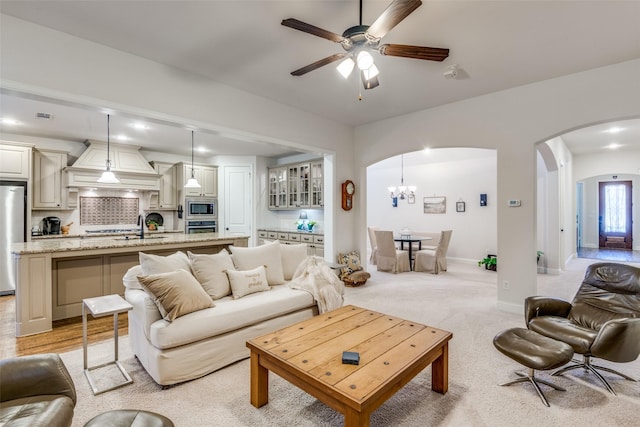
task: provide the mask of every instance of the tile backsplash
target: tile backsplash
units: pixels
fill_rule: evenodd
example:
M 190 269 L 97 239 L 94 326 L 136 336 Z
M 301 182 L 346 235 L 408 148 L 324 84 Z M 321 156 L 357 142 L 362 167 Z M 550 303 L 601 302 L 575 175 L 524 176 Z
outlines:
M 33 210 L 31 217 L 31 226 L 43 226 L 42 219 L 48 216 L 56 216 L 60 218 L 62 225 L 70 225 L 69 234 L 73 236 L 82 235 L 89 231 L 120 229 L 135 229 L 139 226 L 137 220 L 139 214 L 147 215 L 153 211 L 149 209 L 150 193 L 142 191 L 108 190 L 79 189 L 78 209 L 70 210 Z M 174 212 L 165 211 L 161 212 L 163 217 L 165 230 L 174 230 L 174 225 L 178 225 L 174 219 Z M 110 205 L 108 199 L 117 199 Z M 83 203 L 84 198 L 94 200 L 87 200 Z M 122 202 L 123 198 L 127 200 Z
M 140 198 L 113 197 L 109 196 L 86 197 L 80 196 L 80 225 L 84 226 L 91 225 L 103 225 L 126 224 L 135 223 L 139 214 Z

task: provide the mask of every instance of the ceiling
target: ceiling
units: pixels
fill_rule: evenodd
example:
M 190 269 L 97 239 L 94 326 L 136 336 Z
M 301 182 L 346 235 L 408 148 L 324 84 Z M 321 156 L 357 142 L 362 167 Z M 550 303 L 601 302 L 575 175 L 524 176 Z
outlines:
M 159 2 L 94 0 L 85 2 L 52 0 L 11 1 L 1 0 L 0 12 L 218 81 L 235 88 L 349 125 L 355 126 L 530 83 L 630 60 L 640 58 L 640 1 L 426 1 L 384 37 L 383 42 L 449 48 L 450 56 L 443 63 L 377 55 L 373 58 L 380 71 L 380 87 L 365 92 L 355 73 L 348 81 L 339 76 L 334 65 L 328 65 L 300 77 L 291 76 L 289 72 L 343 50 L 339 44 L 279 25 L 283 19 L 292 17 L 339 34 L 347 28 L 359 24 L 358 0 L 241 1 L 163 1 Z M 2 115 L 27 116 L 15 119 L 33 122 L 18 132 L 80 141 L 87 139 L 105 139 L 106 125 L 104 113 L 43 100 L 27 99 L 2 92 Z M 153 122 L 146 131 L 135 131 L 129 125 L 134 118 L 115 114 L 111 134 L 127 133 L 130 143 L 170 152 L 188 153 L 190 134 L 182 125 Z M 253 154 L 275 156 L 292 154 L 287 148 L 244 139 L 240 145 L 236 136 L 211 133 L 196 134 L 196 144 L 208 147 L 212 154 Z M 565 139 L 575 155 L 601 149 L 603 144 L 602 129 L 576 131 Z M 371 24 L 392 1 L 363 0 L 363 24 Z M 640 124 L 628 120 L 623 131 L 617 135 L 626 150 L 633 144 L 640 145 Z M 458 64 L 460 70 L 456 79 L 447 79 L 442 75 L 452 64 Z M 35 112 L 50 112 L 55 120 L 34 119 Z M 0 131 L 11 132 L 5 124 Z M 173 129 L 157 130 L 160 125 Z

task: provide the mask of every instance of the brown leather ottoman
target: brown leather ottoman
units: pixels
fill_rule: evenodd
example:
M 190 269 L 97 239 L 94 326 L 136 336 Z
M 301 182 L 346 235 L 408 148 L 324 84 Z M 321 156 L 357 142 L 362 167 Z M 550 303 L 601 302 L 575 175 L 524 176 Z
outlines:
M 502 353 L 529 369 L 529 375 L 519 372 L 515 373 L 522 378 L 499 385 L 506 386 L 522 382 L 529 382 L 533 385 L 542 401 L 546 406 L 550 406 L 538 383 L 542 383 L 560 391 L 566 391 L 565 389 L 547 381 L 535 377 L 535 370 L 548 370 L 557 368 L 569 362 L 572 358 L 574 353 L 572 347 L 565 343 L 549 338 L 530 330 L 523 328 L 513 328 L 498 333 L 493 340 L 494 346 Z
M 174 423 L 164 416 L 156 413 L 140 410 L 114 410 L 99 414 L 86 423 L 84 427 L 129 427 L 134 426 L 157 427 L 174 427 Z

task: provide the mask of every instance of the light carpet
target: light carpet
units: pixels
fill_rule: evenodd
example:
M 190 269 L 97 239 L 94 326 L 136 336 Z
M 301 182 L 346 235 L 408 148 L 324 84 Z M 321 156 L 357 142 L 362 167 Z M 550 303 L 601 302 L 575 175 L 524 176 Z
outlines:
M 431 391 L 431 369 L 427 368 L 371 415 L 371 426 L 620 426 L 640 425 L 640 383 L 626 381 L 612 374 L 603 373 L 619 395 L 615 396 L 606 391 L 593 376 L 577 370 L 559 377 L 549 378 L 549 371 L 537 374 L 567 388 L 566 393 L 541 386 L 552 407 L 545 408 L 529 383 L 502 387 L 497 384 L 515 378 L 514 371 L 523 368 L 496 350 L 491 341 L 500 330 L 524 326 L 523 316 L 496 310 L 497 273 L 459 262 L 450 262 L 448 272 L 437 275 L 416 272 L 393 274 L 371 271 L 372 276 L 364 287 L 346 289 L 345 302 L 451 331 L 453 335 L 449 349 L 449 392 L 443 395 Z M 82 349 L 61 354 L 73 378 L 79 395 L 73 426 L 82 426 L 95 415 L 113 409 L 133 408 L 154 411 L 169 417 L 178 427 L 217 426 L 343 426 L 343 416 L 274 374 L 270 374 L 270 402 L 258 410 L 249 403 L 249 360 L 244 360 L 199 379 L 162 390 L 148 375 L 132 354 L 127 336 L 120 338 L 120 359 L 134 380 L 133 384 L 96 396 L 92 394 L 82 370 Z M 538 275 L 538 294 L 571 299 L 581 281 L 585 269 L 593 260 L 577 259 L 560 275 Z M 108 341 L 89 347 L 90 364 L 95 364 L 113 357 L 113 343 Z M 640 359 L 631 363 L 617 364 L 597 361 L 640 379 Z

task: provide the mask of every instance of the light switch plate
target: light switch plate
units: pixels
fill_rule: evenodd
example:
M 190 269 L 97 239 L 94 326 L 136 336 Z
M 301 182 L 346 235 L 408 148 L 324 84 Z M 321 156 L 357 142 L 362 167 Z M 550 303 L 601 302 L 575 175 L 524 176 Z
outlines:
M 520 207 L 521 205 L 521 201 L 519 200 L 510 199 L 512 200 L 508 200 L 508 206 L 511 207 Z

